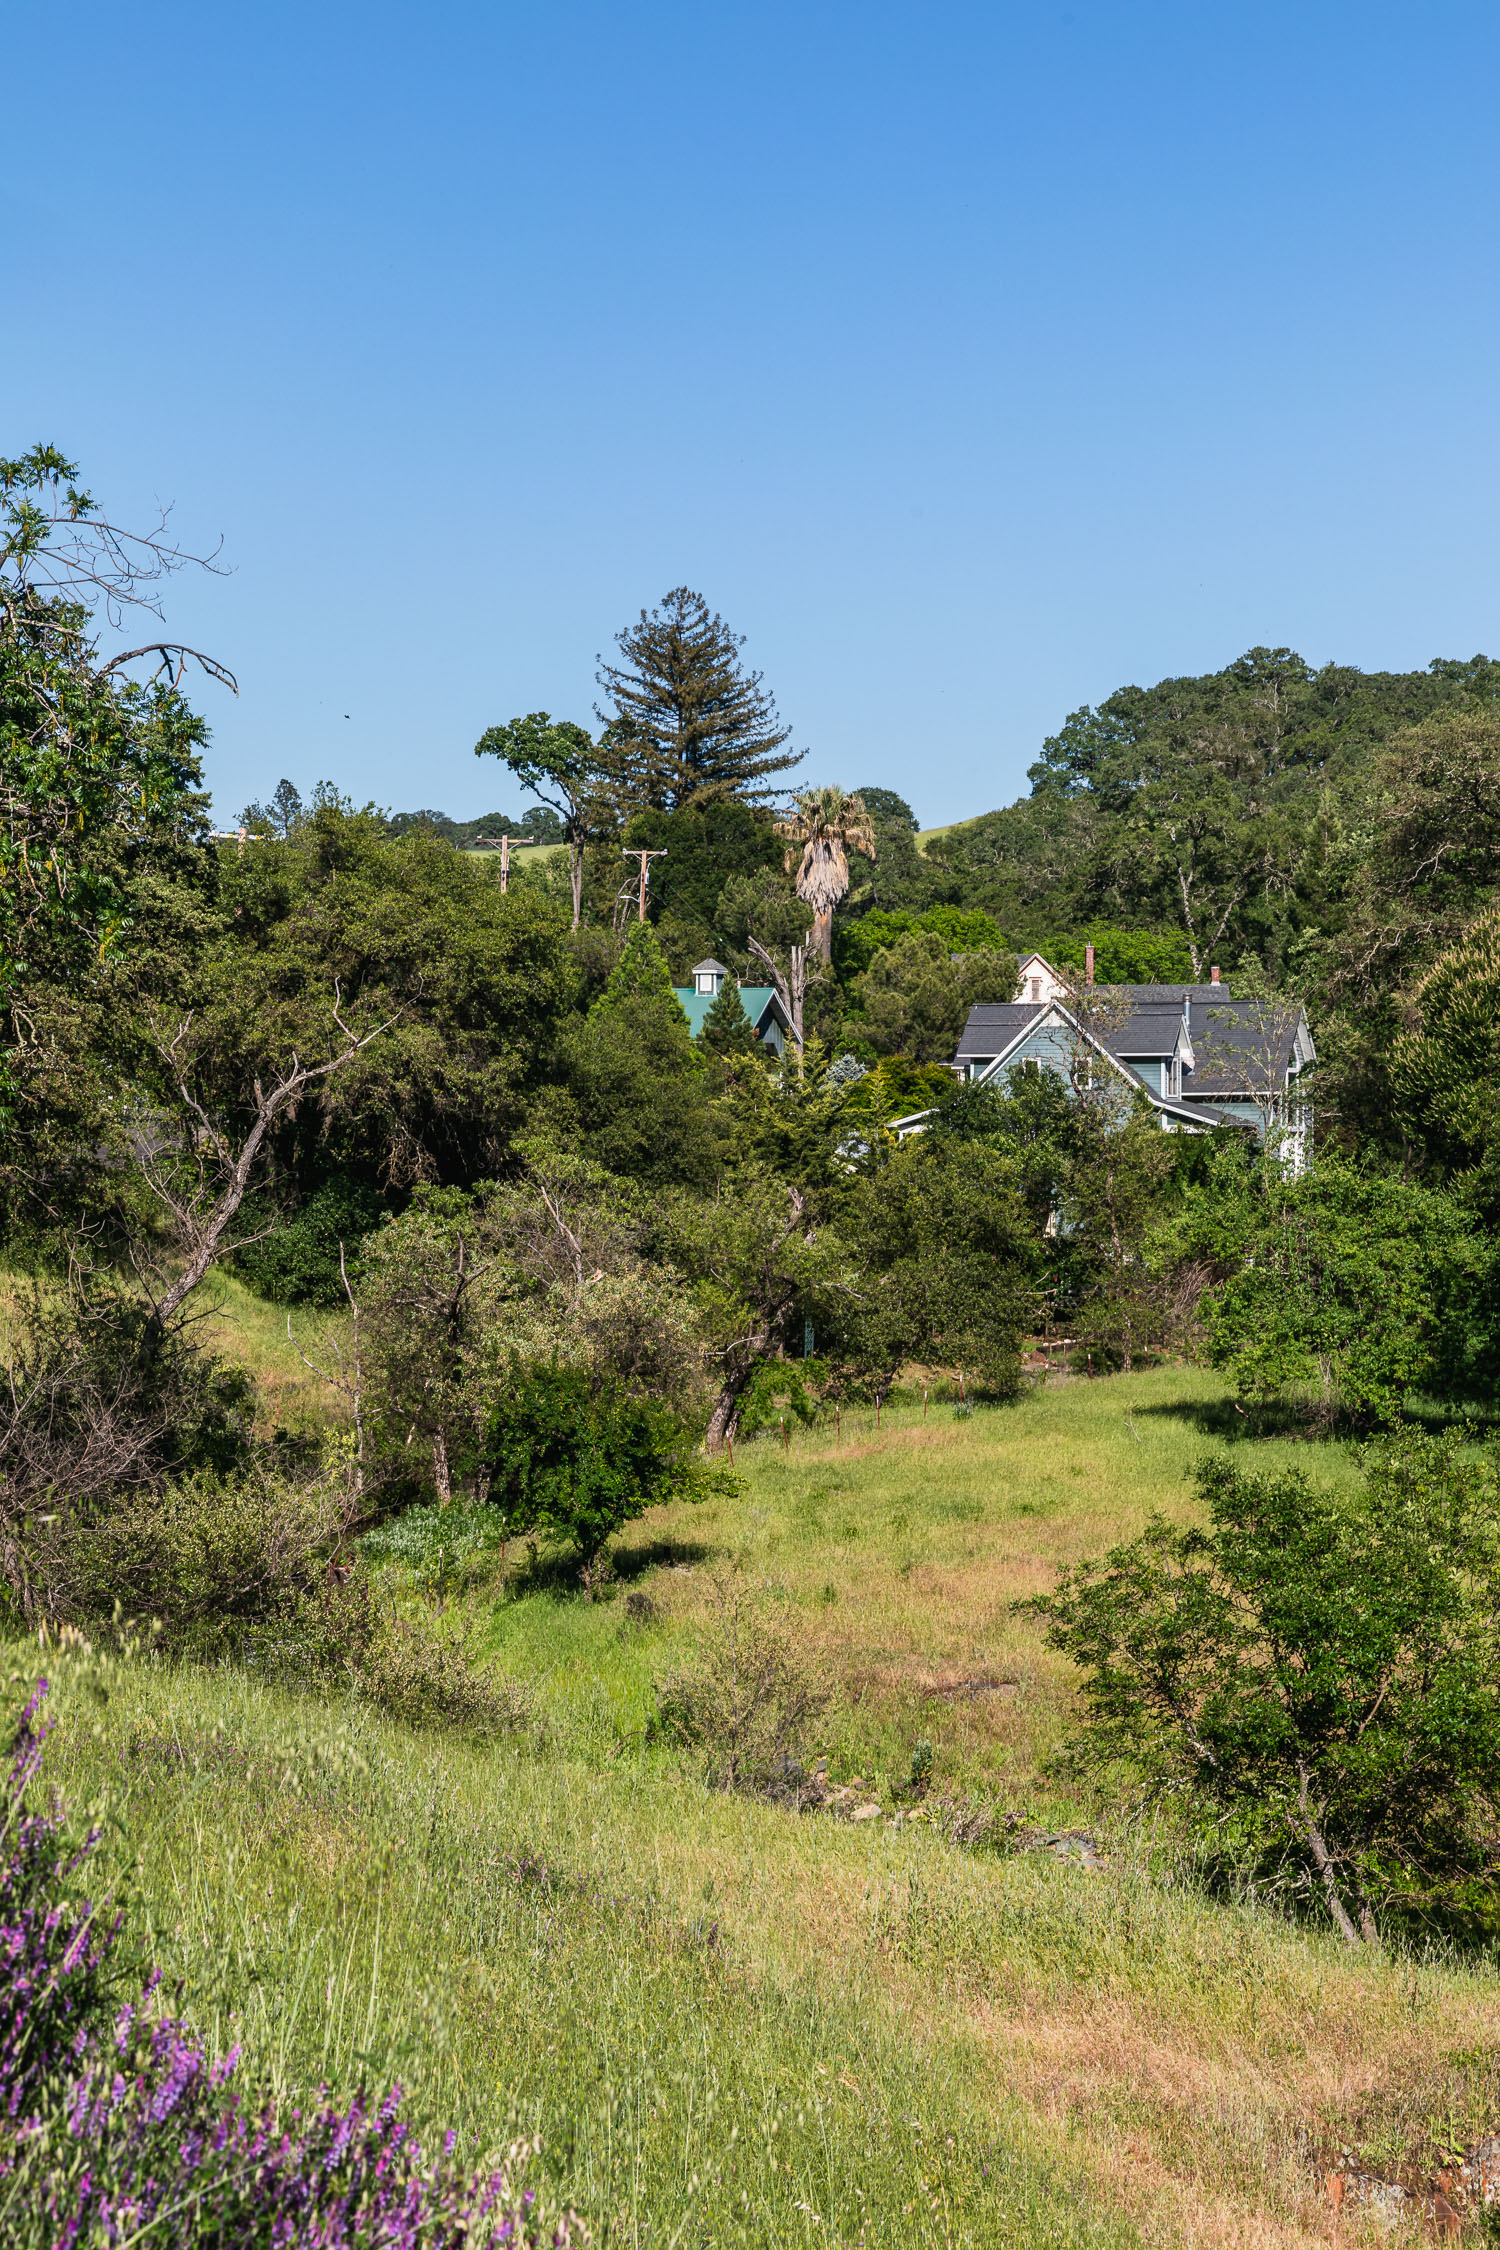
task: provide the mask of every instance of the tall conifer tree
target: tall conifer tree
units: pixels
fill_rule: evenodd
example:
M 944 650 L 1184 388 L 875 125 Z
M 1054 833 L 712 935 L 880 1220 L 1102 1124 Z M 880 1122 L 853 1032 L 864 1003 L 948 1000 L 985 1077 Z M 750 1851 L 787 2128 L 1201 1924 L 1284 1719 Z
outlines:
M 743 642 L 695 591 L 680 586 L 616 637 L 624 662 L 615 664 L 599 659 L 598 681 L 613 703 L 613 712 L 599 711 L 618 754 L 628 763 L 639 801 L 667 811 L 732 795 L 754 800 L 779 794 L 767 779 L 798 764 L 805 753 L 782 751 L 791 734 L 761 684 L 762 674 L 745 672 L 738 654 Z

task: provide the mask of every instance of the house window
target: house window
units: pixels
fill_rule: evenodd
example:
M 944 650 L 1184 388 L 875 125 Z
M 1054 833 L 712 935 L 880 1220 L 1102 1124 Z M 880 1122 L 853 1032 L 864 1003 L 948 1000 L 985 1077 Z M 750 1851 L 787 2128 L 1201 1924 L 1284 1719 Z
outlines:
M 1039 976 L 1032 976 L 1029 980 L 1030 1001 L 1034 1004 L 1039 1004 L 1041 997 L 1041 980 Z

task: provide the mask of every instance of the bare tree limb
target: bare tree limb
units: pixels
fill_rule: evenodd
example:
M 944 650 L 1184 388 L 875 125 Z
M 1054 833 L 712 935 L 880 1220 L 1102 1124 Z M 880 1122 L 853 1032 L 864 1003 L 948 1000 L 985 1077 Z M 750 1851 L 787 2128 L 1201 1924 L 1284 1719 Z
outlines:
M 154 654 L 160 658 L 157 671 L 165 667 L 171 674 L 173 687 L 179 685 L 189 659 L 197 662 L 208 675 L 238 694 L 236 677 L 215 659 L 184 644 L 156 642 L 118 654 L 98 668 L 97 677 L 104 677 L 119 667 L 147 655 Z
M 150 1185 L 170 1211 L 188 1251 L 185 1267 L 153 1305 L 152 1320 L 157 1331 L 164 1330 L 213 1264 L 227 1229 L 243 1201 L 257 1157 L 274 1121 L 312 1084 L 344 1068 L 397 1021 L 395 1015 L 361 1036 L 341 1016 L 341 988 L 336 980 L 333 1014 L 346 1043 L 338 1053 L 316 1065 L 304 1065 L 294 1050 L 289 1064 L 267 1089 L 257 1077 L 254 1084 L 255 1120 L 237 1153 L 191 1089 L 183 1046 L 192 1025 L 190 1014 L 170 1040 L 157 1037 L 158 1052 L 170 1071 L 182 1108 L 198 1120 L 200 1138 L 197 1162 L 198 1185 L 191 1192 L 173 1192 L 151 1154 L 139 1160 Z M 205 1143 L 214 1160 L 211 1168 L 203 1159 Z M 218 1174 L 211 1186 L 210 1168 Z

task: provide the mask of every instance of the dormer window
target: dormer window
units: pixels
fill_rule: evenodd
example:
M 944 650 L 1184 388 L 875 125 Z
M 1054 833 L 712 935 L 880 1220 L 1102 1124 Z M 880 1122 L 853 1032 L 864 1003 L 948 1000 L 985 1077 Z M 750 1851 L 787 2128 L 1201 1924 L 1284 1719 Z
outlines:
M 711 958 L 696 964 L 693 973 L 695 995 L 716 998 L 728 973 L 727 966 Z

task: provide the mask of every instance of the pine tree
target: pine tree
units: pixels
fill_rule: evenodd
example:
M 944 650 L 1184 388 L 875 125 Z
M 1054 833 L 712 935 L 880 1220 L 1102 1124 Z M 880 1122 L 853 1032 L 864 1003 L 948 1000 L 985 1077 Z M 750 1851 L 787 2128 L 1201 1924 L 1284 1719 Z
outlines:
M 673 990 L 669 965 L 650 923 L 633 924 L 619 959 L 602 994 L 594 1003 L 592 1014 L 607 1013 L 631 1002 L 655 1002 L 685 1026 L 687 1020 Z
M 615 705 L 613 713 L 599 712 L 618 755 L 628 765 L 639 802 L 669 811 L 731 795 L 752 800 L 777 795 L 776 787 L 759 785 L 799 763 L 804 753 L 782 753 L 791 730 L 781 725 L 773 698 L 762 691 L 761 674 L 744 672 L 738 652 L 743 643 L 696 592 L 682 586 L 667 593 L 659 607 L 616 636 L 625 663 L 608 665 L 601 656 L 596 677 Z
M 701 1036 L 704 1045 L 719 1056 L 754 1053 L 758 1046 L 751 1020 L 744 1006 L 736 980 L 731 976 L 724 979 L 704 1022 Z

